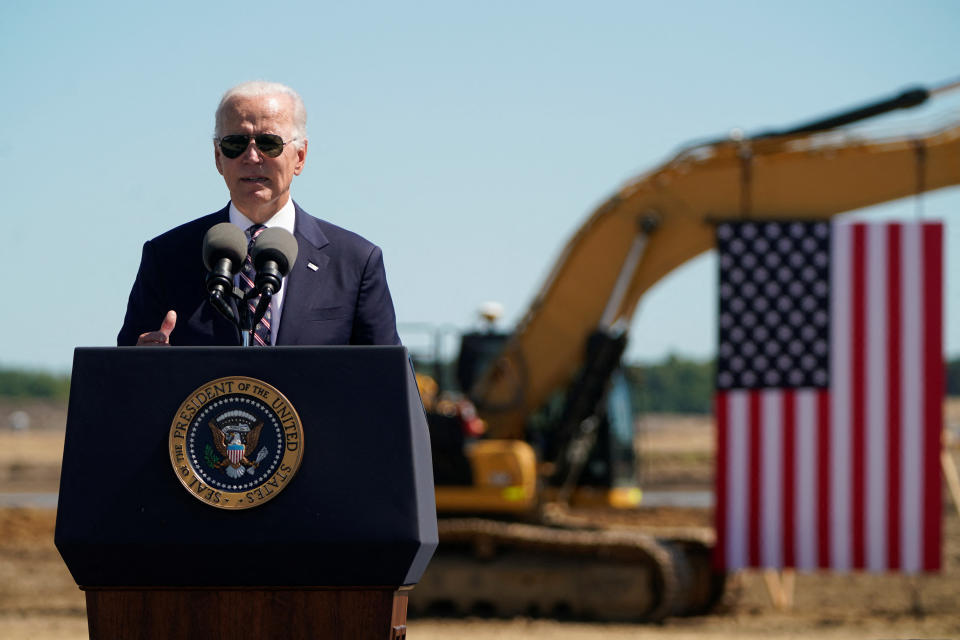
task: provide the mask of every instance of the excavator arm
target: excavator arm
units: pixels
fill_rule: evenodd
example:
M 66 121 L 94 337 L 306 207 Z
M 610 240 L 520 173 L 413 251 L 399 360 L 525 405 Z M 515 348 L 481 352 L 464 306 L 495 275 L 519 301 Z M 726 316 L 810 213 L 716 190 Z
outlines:
M 492 438 L 523 438 L 526 419 L 556 391 L 567 387 L 582 365 L 588 336 L 599 327 L 627 328 L 642 295 L 672 270 L 714 246 L 713 223 L 723 219 L 825 219 L 840 213 L 960 183 L 960 124 L 922 137 L 874 140 L 853 137 L 849 132 L 798 130 L 743 140 L 727 140 L 686 149 L 658 168 L 630 182 L 597 209 L 566 245 L 547 279 L 500 355 L 482 376 L 472 392 Z

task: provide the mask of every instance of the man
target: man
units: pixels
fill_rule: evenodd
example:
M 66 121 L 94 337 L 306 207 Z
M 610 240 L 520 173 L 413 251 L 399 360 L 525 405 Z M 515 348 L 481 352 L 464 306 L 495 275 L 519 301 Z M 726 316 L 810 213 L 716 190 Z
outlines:
M 118 345 L 151 344 L 192 345 L 240 345 L 239 330 L 208 303 L 202 252 L 203 237 L 213 225 L 229 221 L 250 234 L 260 225 L 285 228 L 294 234 L 298 244 L 298 257 L 271 304 L 270 325 L 262 330 L 264 344 L 399 344 L 394 310 L 387 283 L 380 249 L 360 236 L 307 214 L 290 197 L 291 180 L 302 172 L 307 154 L 306 113 L 301 97 L 290 88 L 276 83 L 248 82 L 226 91 L 217 110 L 214 143 L 215 163 L 229 190 L 231 200 L 224 209 L 180 226 L 145 243 L 139 270 L 130 294 L 125 319 L 117 339 Z

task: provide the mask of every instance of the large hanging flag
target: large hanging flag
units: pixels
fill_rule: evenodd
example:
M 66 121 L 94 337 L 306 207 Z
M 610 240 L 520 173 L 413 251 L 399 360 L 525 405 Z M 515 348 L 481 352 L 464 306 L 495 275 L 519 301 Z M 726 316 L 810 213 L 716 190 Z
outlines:
M 723 222 L 716 227 L 719 256 L 719 331 L 715 407 L 718 429 L 716 504 L 716 565 L 728 569 L 750 567 L 918 572 L 941 568 L 941 490 L 939 462 L 944 384 L 942 345 L 942 224 L 937 222 L 895 223 L 756 222 Z

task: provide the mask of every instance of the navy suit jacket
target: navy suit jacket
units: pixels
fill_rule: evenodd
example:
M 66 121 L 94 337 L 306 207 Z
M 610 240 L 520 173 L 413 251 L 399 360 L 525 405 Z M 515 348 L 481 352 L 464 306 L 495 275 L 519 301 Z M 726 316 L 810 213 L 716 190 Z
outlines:
M 401 344 L 396 329 L 395 312 L 387 284 L 381 250 L 375 245 L 356 234 L 311 216 L 295 204 L 295 235 L 298 245 L 298 256 L 287 277 L 277 345 Z M 208 229 L 216 224 L 229 221 L 229 205 L 224 209 L 177 227 L 145 243 L 139 270 L 130 294 L 124 322 L 116 340 L 119 346 L 134 345 L 142 333 L 157 330 L 168 310 L 177 311 L 177 323 L 170 337 L 170 344 L 183 346 L 240 345 L 238 329 L 209 304 L 205 281 L 207 272 L 202 259 L 203 239 Z

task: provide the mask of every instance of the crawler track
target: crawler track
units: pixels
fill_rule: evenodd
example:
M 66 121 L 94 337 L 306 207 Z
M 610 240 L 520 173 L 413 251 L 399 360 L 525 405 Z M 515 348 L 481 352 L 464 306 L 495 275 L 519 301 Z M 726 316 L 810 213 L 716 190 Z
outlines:
M 711 590 L 703 583 L 704 551 L 694 540 L 672 541 L 627 528 L 606 529 L 586 528 L 555 523 L 548 525 L 508 522 L 479 518 L 442 519 L 439 524 L 441 545 L 425 576 L 409 596 L 413 611 L 445 611 L 458 614 L 521 615 L 543 615 L 616 621 L 657 621 L 671 615 L 682 615 L 704 605 Z

